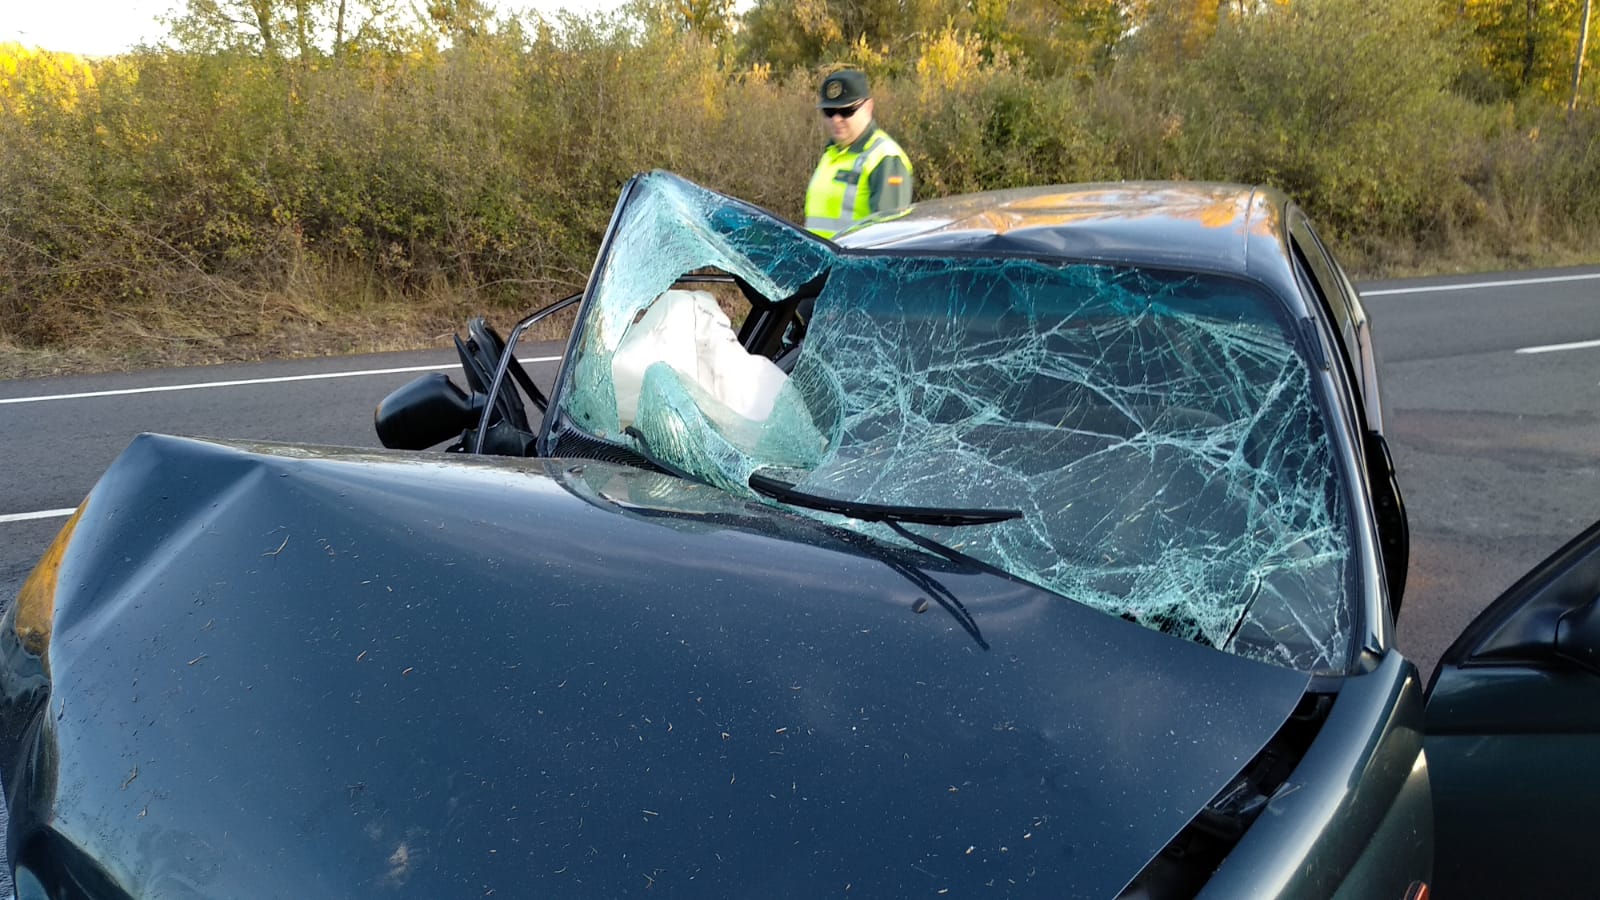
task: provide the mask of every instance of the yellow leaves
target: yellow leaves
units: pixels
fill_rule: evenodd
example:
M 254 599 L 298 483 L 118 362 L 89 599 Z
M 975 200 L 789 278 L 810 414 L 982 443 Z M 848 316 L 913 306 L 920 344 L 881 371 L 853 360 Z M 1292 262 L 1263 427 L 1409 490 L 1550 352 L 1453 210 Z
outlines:
M 970 32 L 947 26 L 925 45 L 916 62 L 916 69 L 925 103 L 939 94 L 956 90 L 979 74 L 984 65 L 982 39 Z
M 726 114 L 726 105 L 720 101 L 725 91 L 726 82 L 717 72 L 703 69 L 697 70 L 684 65 L 684 79 L 683 83 L 690 93 L 689 101 L 699 107 L 699 113 L 708 123 L 719 124 Z
M 770 63 L 764 62 L 758 62 L 748 67 L 740 76 L 743 83 L 754 85 L 766 85 L 772 82 L 772 67 Z
M 92 97 L 96 86 L 95 72 L 90 64 L 74 54 L 32 49 L 16 43 L 0 43 L 0 109 L 10 110 L 25 116 L 38 111 L 50 109 L 67 112 L 74 111 L 85 98 Z
M 1513 95 L 1532 90 L 1553 98 L 1568 99 L 1583 20 L 1581 10 L 1584 0 L 1542 0 L 1538 3 L 1508 3 L 1503 0 L 1461 0 L 1450 5 L 1458 21 L 1471 29 L 1475 39 L 1470 45 L 1476 63 L 1508 93 Z M 1585 55 L 1591 65 L 1596 58 L 1593 39 L 1586 43 Z
M 1176 140 L 1183 134 L 1184 115 L 1179 112 L 1170 112 L 1162 119 L 1161 134 L 1162 140 L 1168 142 Z
M 867 35 L 863 33 L 857 37 L 852 45 L 847 58 L 851 66 L 871 72 L 878 70 L 887 65 L 890 59 L 890 55 L 887 48 L 882 46 L 875 46 L 869 42 Z
M 826 0 L 796 0 L 793 11 L 794 17 L 803 32 L 825 45 L 838 43 L 844 38 L 836 16 L 830 11 Z

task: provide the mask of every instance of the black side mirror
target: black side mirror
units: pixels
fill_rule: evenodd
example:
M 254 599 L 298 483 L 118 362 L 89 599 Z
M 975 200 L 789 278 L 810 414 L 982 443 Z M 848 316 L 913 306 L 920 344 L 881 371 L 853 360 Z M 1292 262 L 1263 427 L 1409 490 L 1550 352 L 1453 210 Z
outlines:
M 1600 521 L 1596 522 L 1529 572 L 1491 604 L 1457 639 L 1444 655 L 1440 667 L 1484 663 L 1546 663 L 1557 659 L 1600 675 Z
M 415 450 L 425 449 L 457 436 L 477 423 L 486 401 L 483 394 L 466 394 L 443 373 L 430 373 L 413 380 L 392 392 L 379 403 L 375 411 L 375 428 L 382 444 L 387 448 Z
M 1600 595 L 1586 603 L 1565 613 L 1557 623 L 1555 648 L 1557 655 L 1600 675 Z

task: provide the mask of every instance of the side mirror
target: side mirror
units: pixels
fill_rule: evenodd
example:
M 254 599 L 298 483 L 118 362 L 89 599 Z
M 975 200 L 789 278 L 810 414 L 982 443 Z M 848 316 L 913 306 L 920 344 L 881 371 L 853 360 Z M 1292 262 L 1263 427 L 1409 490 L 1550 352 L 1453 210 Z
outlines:
M 1441 658 L 1441 669 L 1480 663 L 1537 664 L 1559 659 L 1600 675 L 1600 521 L 1596 522 L 1529 572 L 1491 604 L 1462 633 Z
M 392 392 L 379 403 L 375 411 L 375 428 L 383 446 L 393 449 L 419 450 L 428 448 L 459 435 L 466 429 L 475 426 L 486 402 L 485 395 L 475 393 L 468 396 L 442 373 L 430 373 L 413 380 Z
M 1557 623 L 1555 645 L 1557 655 L 1579 665 L 1592 672 L 1600 674 L 1600 595 L 1586 603 L 1565 613 Z

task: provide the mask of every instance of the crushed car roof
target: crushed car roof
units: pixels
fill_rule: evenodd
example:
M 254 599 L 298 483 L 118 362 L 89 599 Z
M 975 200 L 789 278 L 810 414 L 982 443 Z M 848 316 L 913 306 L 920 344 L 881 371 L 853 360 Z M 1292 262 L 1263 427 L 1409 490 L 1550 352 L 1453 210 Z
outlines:
M 1292 293 L 1294 289 L 1286 227 L 1288 199 L 1282 192 L 1268 187 L 1196 182 L 1121 182 L 1036 187 L 978 193 L 918 203 L 900 214 L 872 219 L 836 239 L 841 246 L 853 249 L 1021 254 L 1182 268 L 1251 276 Z

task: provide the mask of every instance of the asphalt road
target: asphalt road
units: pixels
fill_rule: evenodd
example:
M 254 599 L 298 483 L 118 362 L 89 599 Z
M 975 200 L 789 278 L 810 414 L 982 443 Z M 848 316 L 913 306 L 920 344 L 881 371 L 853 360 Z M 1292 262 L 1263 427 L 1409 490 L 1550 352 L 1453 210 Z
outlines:
M 1399 630 L 1399 645 L 1427 673 L 1470 619 L 1527 570 L 1600 516 L 1600 268 L 1369 283 L 1361 287 L 1375 326 L 1390 419 L 1388 427 L 1412 526 L 1411 569 Z M 6 382 L 0 386 L 0 603 L 8 603 L 60 524 L 119 451 L 140 431 L 370 447 L 378 445 L 371 424 L 375 401 L 428 367 L 453 372 L 453 350 Z M 556 344 L 522 348 L 534 378 L 547 386 L 554 377 Z
M 1387 426 L 1412 529 L 1411 563 L 1398 632 L 1400 646 L 1427 674 L 1452 641 L 1479 611 L 1530 569 L 1600 517 L 1600 268 L 1361 284 L 1377 340 L 1382 384 L 1391 418 Z

